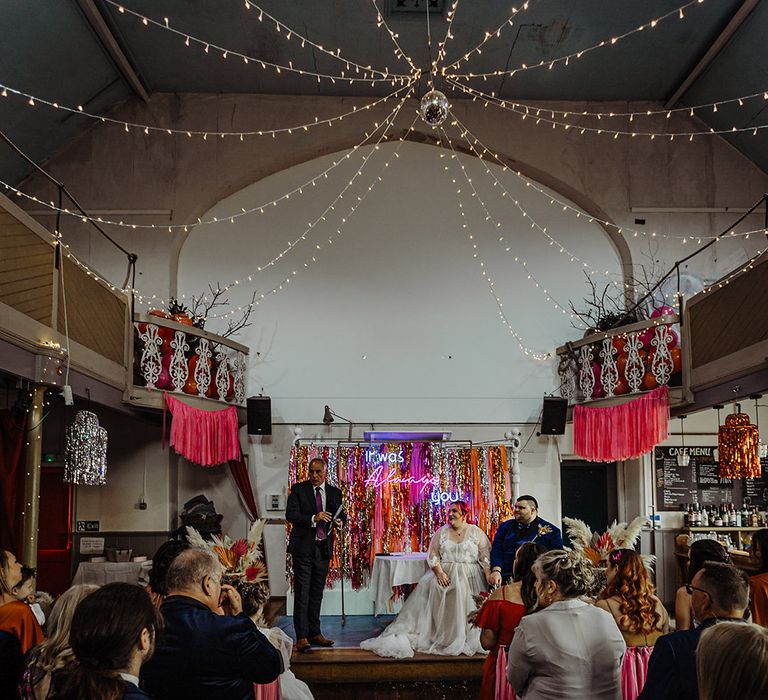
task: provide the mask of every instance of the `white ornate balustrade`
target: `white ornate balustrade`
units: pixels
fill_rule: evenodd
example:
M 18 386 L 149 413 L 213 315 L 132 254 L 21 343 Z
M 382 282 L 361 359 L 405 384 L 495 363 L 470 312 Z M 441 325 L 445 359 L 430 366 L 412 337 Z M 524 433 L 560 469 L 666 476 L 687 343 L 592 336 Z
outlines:
M 140 400 L 151 392 L 159 396 L 163 391 L 181 394 L 226 404 L 245 406 L 247 391 L 246 383 L 248 348 L 231 340 L 198 328 L 153 315 L 135 314 L 133 326 L 133 361 L 129 371 L 130 399 L 135 403 L 147 403 Z
M 560 382 L 559 393 L 571 403 L 576 403 L 616 397 L 637 395 L 663 385 L 678 386 L 683 362 L 679 317 L 675 315 L 668 315 L 593 334 L 558 348 L 557 353 L 559 360 L 558 373 Z

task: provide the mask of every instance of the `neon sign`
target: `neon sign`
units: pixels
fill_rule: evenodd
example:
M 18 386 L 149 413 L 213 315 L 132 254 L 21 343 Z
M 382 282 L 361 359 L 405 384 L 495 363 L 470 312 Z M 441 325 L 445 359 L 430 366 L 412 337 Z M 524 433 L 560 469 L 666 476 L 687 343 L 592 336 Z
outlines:
M 417 479 L 411 476 L 407 477 L 401 476 L 397 468 L 393 468 L 386 472 L 383 464 L 378 464 L 365 481 L 366 487 L 371 487 L 378 488 L 386 484 L 409 485 L 413 484 L 421 487 L 421 493 L 423 494 L 430 489 L 439 485 L 439 478 L 432 475 L 425 475 Z
M 365 451 L 365 461 L 370 464 L 379 465 L 387 463 L 392 464 L 404 464 L 404 458 L 403 451 L 399 450 L 398 452 L 379 452 L 369 449 Z
M 440 491 L 436 488 L 430 496 L 430 501 L 436 505 L 445 505 L 451 502 L 453 503 L 464 500 L 459 492 L 454 492 Z

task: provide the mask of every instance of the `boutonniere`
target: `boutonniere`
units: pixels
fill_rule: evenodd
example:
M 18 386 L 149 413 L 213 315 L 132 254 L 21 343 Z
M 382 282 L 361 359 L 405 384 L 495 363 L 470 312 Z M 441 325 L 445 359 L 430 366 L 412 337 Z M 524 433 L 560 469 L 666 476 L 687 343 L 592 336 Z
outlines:
M 533 538 L 532 542 L 534 542 L 540 537 L 553 532 L 552 527 L 548 525 L 544 525 L 540 524 L 538 527 L 537 535 Z

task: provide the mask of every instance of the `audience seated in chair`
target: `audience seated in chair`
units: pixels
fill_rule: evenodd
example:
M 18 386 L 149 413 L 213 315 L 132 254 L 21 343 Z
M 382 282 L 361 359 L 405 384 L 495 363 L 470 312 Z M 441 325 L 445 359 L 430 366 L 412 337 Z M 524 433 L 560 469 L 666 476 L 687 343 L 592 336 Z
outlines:
M 719 700 L 723 698 L 736 698 L 742 700 L 768 698 L 768 630 L 757 625 L 724 622 L 708 628 L 702 633 L 696 654 L 696 660 L 699 694 L 700 700 Z
M 710 539 L 702 539 L 692 543 L 688 552 L 688 571 L 687 584 L 691 584 L 694 577 L 707 561 L 725 563 L 732 563 L 725 548 L 717 541 Z M 683 585 L 678 588 L 675 599 L 675 631 L 682 631 L 694 628 L 693 614 L 691 603 L 691 596 L 687 589 L 687 585 Z
M 532 567 L 537 580 L 535 586 L 540 610 L 523 618 L 517 628 L 509 648 L 507 676 L 516 693 L 528 700 L 560 700 L 565 697 L 574 700 L 618 700 L 621 695 L 621 661 L 626 648 L 623 638 L 610 614 L 585 601 L 583 597 L 591 593 L 595 585 L 594 568 L 583 555 L 576 551 L 552 550 L 540 556 Z
M 750 577 L 750 605 L 752 613 L 752 618 L 755 623 L 764 627 L 768 627 L 768 529 L 763 529 L 753 533 L 750 551 L 750 557 L 757 570 L 755 574 Z
M 69 637 L 69 642 L 76 660 L 52 674 L 49 700 L 138 700 L 150 697 L 138 688 L 141 665 L 153 654 L 160 622 L 157 611 L 145 590 L 136 584 L 110 583 L 87 595 L 78 605 L 73 615 Z
M 253 683 L 271 683 L 283 670 L 280 654 L 242 611 L 241 597 L 233 587 L 221 583 L 224 570 L 217 557 L 209 551 L 193 548 L 182 552 L 172 562 L 166 578 L 168 594 L 160 609 L 166 625 L 153 658 L 142 670 L 143 688 L 157 700 L 187 700 L 191 698 L 204 698 L 208 700 L 245 699 L 254 697 Z M 221 604 L 227 614 L 221 616 L 216 612 Z
M 744 572 L 729 564 L 708 562 L 697 572 L 689 586 L 695 620 L 699 623 L 698 628 L 674 632 L 661 637 L 657 640 L 649 662 L 648 675 L 640 699 L 645 700 L 696 700 L 698 696 L 696 670 L 696 651 L 702 632 L 720 622 L 729 621 L 745 624 L 744 613 L 748 606 L 749 594 L 748 578 Z
M 47 697 L 52 673 L 65 668 L 74 662 L 75 658 L 69 639 L 72 620 L 76 608 L 84 598 L 98 589 L 97 585 L 84 584 L 73 586 L 60 596 L 50 614 L 48 621 L 48 638 L 29 653 L 21 685 L 22 700 L 43 700 Z

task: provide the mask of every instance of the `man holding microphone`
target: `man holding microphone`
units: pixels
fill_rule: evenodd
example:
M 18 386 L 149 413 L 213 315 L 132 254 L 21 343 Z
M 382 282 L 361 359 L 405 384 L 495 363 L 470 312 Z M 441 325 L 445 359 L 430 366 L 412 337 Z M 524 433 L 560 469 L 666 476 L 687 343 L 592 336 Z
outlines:
M 341 512 L 342 500 L 342 491 L 326 482 L 327 465 L 322 458 L 316 457 L 309 462 L 309 480 L 294 484 L 287 499 L 286 519 L 292 526 L 287 551 L 291 554 L 294 574 L 294 605 L 293 618 L 297 641 L 297 652 L 308 652 L 312 645 L 330 647 L 335 643 L 323 636 L 320 627 L 320 610 L 335 538 L 335 527 L 340 527 L 346 516 Z M 334 513 L 339 515 L 334 522 Z

